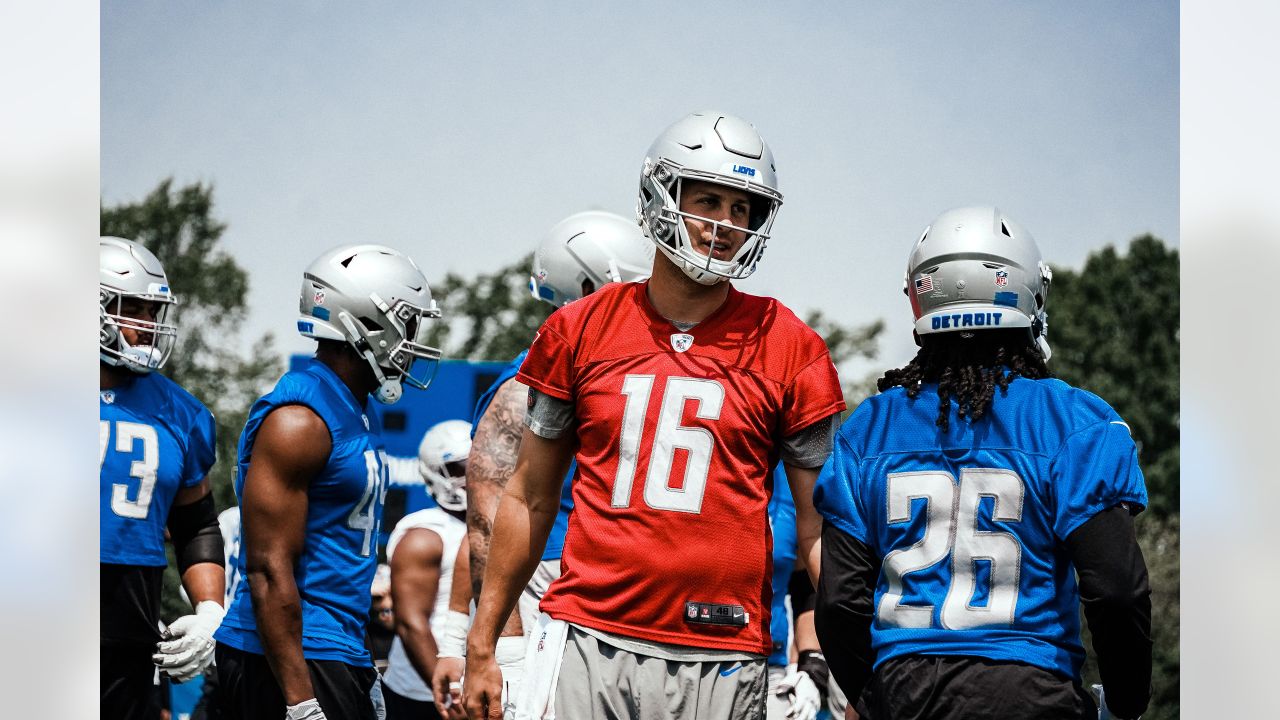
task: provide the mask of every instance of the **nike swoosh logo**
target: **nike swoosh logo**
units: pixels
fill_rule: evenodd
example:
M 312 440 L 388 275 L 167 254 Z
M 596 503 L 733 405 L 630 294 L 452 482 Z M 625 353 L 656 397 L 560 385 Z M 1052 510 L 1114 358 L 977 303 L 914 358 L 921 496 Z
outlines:
M 737 665 L 727 670 L 723 670 L 719 673 L 721 677 L 727 677 L 731 675 L 741 669 L 742 665 Z

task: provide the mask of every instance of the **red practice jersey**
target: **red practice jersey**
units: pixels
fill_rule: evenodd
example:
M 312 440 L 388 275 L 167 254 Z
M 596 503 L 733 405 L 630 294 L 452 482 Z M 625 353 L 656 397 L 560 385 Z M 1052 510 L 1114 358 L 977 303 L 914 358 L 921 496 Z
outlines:
M 652 309 L 643 283 L 612 284 L 555 312 L 541 328 L 517 377 L 545 394 L 575 403 L 579 448 L 560 578 L 552 583 L 540 607 L 554 618 L 621 635 L 686 646 L 768 654 L 771 648 L 770 621 L 772 546 L 767 510 L 781 440 L 845 408 L 838 378 L 823 340 L 778 301 L 731 290 L 723 306 L 685 334 Z M 740 606 L 745 624 L 700 623 L 707 605 Z

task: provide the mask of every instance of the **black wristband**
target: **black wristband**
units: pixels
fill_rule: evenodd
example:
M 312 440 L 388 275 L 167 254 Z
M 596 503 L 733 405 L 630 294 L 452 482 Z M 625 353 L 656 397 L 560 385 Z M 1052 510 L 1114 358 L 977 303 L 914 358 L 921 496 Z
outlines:
M 829 677 L 828 665 L 822 652 L 817 650 L 801 650 L 798 655 L 797 670 L 807 673 L 819 691 L 825 704 L 828 695 Z

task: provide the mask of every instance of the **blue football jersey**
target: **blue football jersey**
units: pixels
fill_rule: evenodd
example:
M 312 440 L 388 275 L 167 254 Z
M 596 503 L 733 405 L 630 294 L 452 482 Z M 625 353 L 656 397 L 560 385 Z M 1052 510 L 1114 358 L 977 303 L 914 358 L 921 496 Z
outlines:
M 1078 587 L 1063 545 L 1068 535 L 1099 512 L 1123 502 L 1146 506 L 1147 494 L 1127 424 L 1100 398 L 1057 380 L 1016 379 L 995 397 L 990 414 L 976 422 L 953 420 L 945 433 L 935 425 L 938 402 L 935 385 L 926 384 L 913 402 L 900 387 L 866 399 L 840 429 L 832 455 L 821 470 L 814 497 L 817 509 L 835 526 L 867 545 L 883 562 L 874 597 L 875 615 L 871 631 L 877 666 L 890 658 L 909 654 L 978 656 L 1000 661 L 1018 661 L 1077 678 L 1084 656 L 1080 636 Z
M 239 455 L 235 491 L 241 499 L 257 432 L 269 412 L 283 405 L 304 405 L 317 414 L 330 430 L 332 449 L 326 467 L 310 482 L 304 546 L 294 569 L 302 610 L 302 646 L 305 659 L 334 660 L 357 666 L 373 665 L 363 641 L 370 607 L 370 590 L 377 563 L 377 539 L 388 480 L 387 457 L 377 416 L 368 412 L 367 397 L 358 401 L 335 373 L 322 363 L 312 359 L 297 370 L 285 374 L 271 392 L 254 403 L 239 442 Z M 245 573 L 243 552 L 235 560 L 240 578 L 232 603 L 215 638 L 233 647 L 259 654 L 265 653 L 257 633 L 250 592 L 250 579 Z M 248 537 L 242 534 L 240 550 L 249 548 Z
M 545 547 L 541 560 L 559 560 L 563 552 L 564 540 L 568 524 L 568 516 L 573 507 L 571 488 L 571 481 L 576 471 L 576 459 L 571 462 L 563 483 L 559 509 Z M 479 398 L 473 415 L 472 426 L 472 438 L 482 417 L 502 384 L 515 377 L 528 352 L 527 349 L 515 357 L 494 382 Z
M 159 372 L 129 377 L 122 385 L 100 392 L 100 563 L 161 567 L 167 565 L 164 534 L 168 515 L 178 490 L 200 484 L 215 461 L 215 425 L 213 416 L 199 400 Z
M 790 580 L 794 570 L 797 557 L 797 534 L 794 502 L 783 466 L 779 464 L 774 471 L 774 489 L 768 508 L 773 541 L 773 569 L 771 619 L 772 652 L 768 659 L 768 665 L 785 666 L 789 663 L 789 651 L 793 628 L 787 602 Z

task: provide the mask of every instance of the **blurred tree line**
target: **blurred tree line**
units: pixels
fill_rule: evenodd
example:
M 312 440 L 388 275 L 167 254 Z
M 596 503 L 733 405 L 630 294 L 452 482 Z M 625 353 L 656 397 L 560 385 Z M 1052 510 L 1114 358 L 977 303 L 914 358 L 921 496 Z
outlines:
M 178 341 L 162 372 L 200 399 L 215 416 L 217 460 L 209 474 L 216 505 L 220 511 L 235 504 L 233 485 L 237 442 L 252 403 L 282 373 L 283 365 L 269 334 L 253 341 L 246 356 L 237 350 L 241 343 L 239 328 L 247 313 L 248 273 L 218 243 L 227 226 L 214 216 L 213 186 L 198 183 L 175 189 L 171 179 L 166 179 L 140 201 L 100 208 L 100 234 L 138 240 L 160 259 L 178 301 L 169 318 L 178 326 Z M 192 610 L 178 593 L 180 581 L 169 545 L 169 563 L 164 575 L 162 591 L 162 617 L 167 623 Z
M 1080 271 L 1056 267 L 1048 301 L 1049 337 L 1054 353 L 1049 367 L 1058 378 L 1101 396 L 1127 421 L 1139 450 L 1139 458 L 1148 489 L 1150 506 L 1135 522 L 1147 563 L 1152 587 L 1153 659 L 1153 699 L 1144 720 L 1163 720 L 1179 717 L 1179 357 L 1180 277 L 1178 252 L 1149 234 L 1134 238 L 1123 255 L 1110 245 L 1090 254 Z M 1100 682 L 1092 652 L 1085 667 L 1085 684 Z
M 1179 254 L 1148 234 L 1134 239 L 1123 255 L 1110 245 L 1090 254 L 1081 270 L 1056 267 L 1049 300 L 1053 374 L 1106 399 L 1131 426 L 1149 490 L 1150 506 L 1136 522 L 1151 576 L 1155 648 L 1154 695 L 1146 720 L 1178 718 L 1179 656 L 1179 491 Z M 101 233 L 140 240 L 159 257 L 180 300 L 174 316 L 180 330 L 178 344 L 164 372 L 204 401 L 217 417 L 219 461 L 210 473 L 219 510 L 234 503 L 232 489 L 236 443 L 250 405 L 283 372 L 283 359 L 274 351 L 270 334 L 253 340 L 246 356 L 235 349 L 241 345 L 238 329 L 246 314 L 247 272 L 217 244 L 227 226 L 213 215 L 213 187 L 199 183 L 175 189 L 167 179 L 141 201 L 101 208 Z M 447 318 L 433 329 L 430 342 L 452 359 L 506 360 L 524 350 L 553 308 L 533 298 L 527 288 L 531 254 L 487 274 L 469 278 L 453 273 L 429 282 Z M 848 328 L 813 310 L 803 317 L 826 341 L 837 366 L 853 358 L 874 359 L 883 321 Z M 178 579 L 171 566 L 165 580 L 164 614 L 167 621 L 188 611 L 177 594 Z M 845 392 L 850 408 L 875 389 L 873 378 L 846 379 Z M 1092 652 L 1085 667 L 1085 685 L 1099 681 Z
M 540 326 L 554 309 L 548 303 L 535 299 L 529 289 L 529 275 L 533 257 L 531 253 L 491 273 L 469 278 L 449 272 L 441 282 L 431 284 L 433 296 L 445 310 L 445 321 L 433 327 L 429 343 L 443 349 L 445 357 L 472 360 L 508 360 L 528 347 Z M 884 328 L 883 321 L 878 320 L 865 326 L 850 328 L 829 319 L 820 311 L 814 310 L 804 316 L 805 322 L 823 337 L 837 366 L 852 358 L 875 358 L 877 338 Z M 846 390 L 847 398 L 856 386 L 851 383 Z M 849 399 L 859 401 L 864 394 Z

